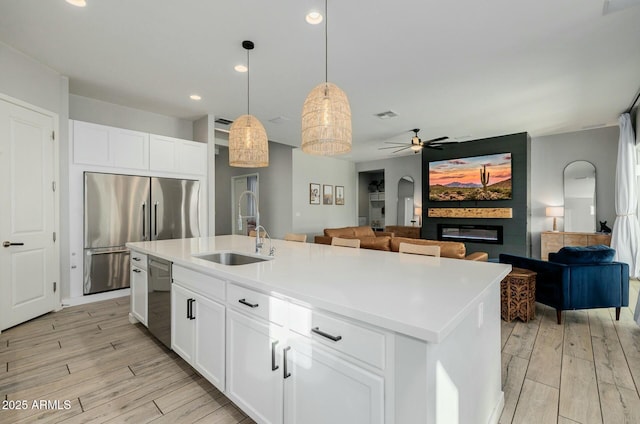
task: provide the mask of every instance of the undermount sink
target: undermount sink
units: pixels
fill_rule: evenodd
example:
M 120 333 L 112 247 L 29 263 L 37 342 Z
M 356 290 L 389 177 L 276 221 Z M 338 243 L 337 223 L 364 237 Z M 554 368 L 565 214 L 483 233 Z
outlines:
M 266 261 L 270 259 L 253 256 L 251 256 L 233 252 L 220 252 L 216 253 L 201 255 L 193 255 L 194 257 L 205 260 L 217 263 L 224 265 L 229 265 L 233 266 L 238 265 L 242 265 Z

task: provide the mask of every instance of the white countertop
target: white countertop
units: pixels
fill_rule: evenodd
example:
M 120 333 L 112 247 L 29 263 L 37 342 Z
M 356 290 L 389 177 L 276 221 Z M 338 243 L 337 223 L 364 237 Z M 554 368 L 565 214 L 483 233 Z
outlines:
M 175 263 L 198 271 L 236 282 L 261 291 L 293 298 L 319 308 L 426 341 L 436 343 L 444 339 L 478 303 L 485 291 L 502 280 L 511 269 L 510 265 L 414 255 L 364 249 L 355 249 L 317 244 L 274 240 L 275 258 L 269 261 L 237 266 L 226 266 L 197 258 L 192 255 L 222 251 L 231 251 L 253 255 L 256 238 L 243 236 L 218 236 L 214 237 L 126 243 L 128 247 L 140 252 L 170 260 Z M 263 251 L 268 252 L 269 243 L 266 239 Z

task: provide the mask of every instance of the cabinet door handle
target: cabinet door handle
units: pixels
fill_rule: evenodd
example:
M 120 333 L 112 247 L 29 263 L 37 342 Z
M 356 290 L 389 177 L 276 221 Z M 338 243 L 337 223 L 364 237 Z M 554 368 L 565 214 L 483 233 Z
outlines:
M 192 320 L 195 320 L 196 318 L 193 311 L 193 307 L 195 303 L 195 299 L 189 299 L 191 303 L 189 304 L 191 305 L 190 312 L 190 317 L 188 317 Z
M 190 319 L 191 301 L 191 299 L 187 299 L 187 305 L 186 318 L 189 319 Z
M 316 327 L 311 329 L 312 332 L 335 342 L 339 342 L 342 338 L 340 335 L 336 336 L 327 333 L 320 330 L 319 327 Z
M 141 261 L 141 258 L 137 257 L 132 257 L 132 261 L 133 260 L 138 262 Z
M 290 374 L 288 371 L 287 361 L 288 351 L 292 348 L 289 346 L 283 349 L 283 378 L 285 379 L 291 376 L 291 372 Z
M 271 352 L 271 365 L 272 371 L 275 371 L 280 368 L 278 367 L 280 366 L 276 365 L 276 357 L 275 359 L 276 351 L 276 346 L 279 342 L 278 341 L 274 341 L 273 343 L 272 341 Z
M 251 308 L 256 308 L 260 305 L 256 303 L 254 304 L 247 302 L 245 298 L 241 299 L 240 298 L 238 302 Z
M 133 269 L 133 272 L 137 273 L 141 273 L 141 270 L 137 269 Z

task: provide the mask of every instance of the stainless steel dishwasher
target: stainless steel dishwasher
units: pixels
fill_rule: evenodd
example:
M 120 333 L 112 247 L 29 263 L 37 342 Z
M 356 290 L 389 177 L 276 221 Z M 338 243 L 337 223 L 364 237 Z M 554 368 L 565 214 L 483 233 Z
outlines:
M 171 262 L 156 257 L 148 256 L 148 329 L 154 336 L 171 350 Z

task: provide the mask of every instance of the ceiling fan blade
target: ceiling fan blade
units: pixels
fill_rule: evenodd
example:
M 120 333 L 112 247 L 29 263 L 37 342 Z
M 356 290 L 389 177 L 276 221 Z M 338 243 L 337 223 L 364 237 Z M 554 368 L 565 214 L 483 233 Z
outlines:
M 384 142 L 384 144 L 390 144 L 405 145 L 408 143 L 404 142 Z
M 449 137 L 447 136 L 442 136 L 444 137 L 440 137 L 425 141 L 425 143 L 427 143 L 431 144 L 439 142 L 445 140 L 449 139 Z
M 379 150 L 390 149 L 396 149 L 400 147 L 401 146 L 391 146 L 387 147 L 383 147 L 377 149 Z M 410 147 L 409 145 L 408 147 Z
M 392 153 L 396 153 L 407 149 L 409 149 L 413 146 L 407 146 L 392 152 Z
M 443 150 L 443 148 L 437 145 L 433 145 L 430 144 L 423 146 L 431 149 L 439 150 Z

